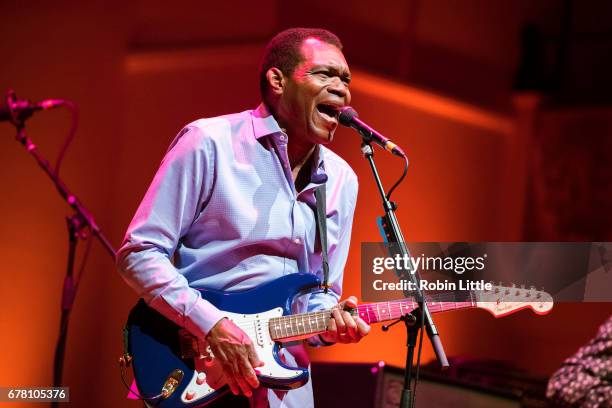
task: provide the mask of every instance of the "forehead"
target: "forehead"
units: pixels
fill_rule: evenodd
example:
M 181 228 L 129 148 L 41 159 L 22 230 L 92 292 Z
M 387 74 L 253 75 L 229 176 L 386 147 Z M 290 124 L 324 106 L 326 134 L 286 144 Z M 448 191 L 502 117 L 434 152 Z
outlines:
M 315 38 L 310 37 L 305 40 L 301 46 L 301 50 L 304 60 L 301 65 L 306 66 L 320 65 L 336 67 L 341 70 L 347 71 L 349 70 L 348 65 L 342 52 L 335 46 Z

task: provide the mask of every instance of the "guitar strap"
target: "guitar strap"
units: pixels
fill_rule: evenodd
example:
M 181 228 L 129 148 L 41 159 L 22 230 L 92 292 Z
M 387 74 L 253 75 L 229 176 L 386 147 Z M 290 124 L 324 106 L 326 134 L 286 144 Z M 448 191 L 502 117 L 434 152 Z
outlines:
M 326 185 L 324 183 L 315 189 L 316 207 L 316 216 L 322 255 L 322 267 L 324 276 L 324 280 L 321 287 L 324 289 L 324 293 L 327 293 L 329 288 L 328 282 L 329 272 L 328 256 L 327 237 L 326 214 Z

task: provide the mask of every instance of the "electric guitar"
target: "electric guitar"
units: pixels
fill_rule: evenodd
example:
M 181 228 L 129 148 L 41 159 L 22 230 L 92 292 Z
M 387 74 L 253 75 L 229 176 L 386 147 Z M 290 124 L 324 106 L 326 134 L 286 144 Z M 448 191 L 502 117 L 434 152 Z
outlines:
M 220 366 L 204 340 L 195 337 L 148 306 L 142 300 L 131 310 L 125 330 L 127 346 L 127 357 L 133 366 L 134 375 L 139 393 L 153 405 L 165 408 L 177 408 L 198 407 L 207 405 L 229 391 Z M 306 338 L 325 332 L 330 316 L 331 310 L 290 315 L 291 305 L 295 296 L 315 290 L 320 283 L 317 277 L 311 274 L 290 274 L 252 289 L 234 292 L 201 289 L 202 296 L 228 315 L 230 319 L 250 337 L 260 359 L 265 363 L 258 376 L 261 386 L 277 389 L 292 389 L 304 385 L 308 379 L 308 369 L 286 366 L 280 359 L 278 352 L 283 343 Z M 489 310 L 496 318 L 530 307 L 536 314 L 546 314 L 552 309 L 553 300 L 547 293 L 530 289 L 511 287 L 494 286 L 490 291 L 443 293 L 426 296 L 429 309 L 432 313 L 475 307 Z M 372 323 L 394 320 L 416 309 L 418 305 L 412 298 L 388 302 L 361 304 L 349 312 L 362 318 L 365 322 Z

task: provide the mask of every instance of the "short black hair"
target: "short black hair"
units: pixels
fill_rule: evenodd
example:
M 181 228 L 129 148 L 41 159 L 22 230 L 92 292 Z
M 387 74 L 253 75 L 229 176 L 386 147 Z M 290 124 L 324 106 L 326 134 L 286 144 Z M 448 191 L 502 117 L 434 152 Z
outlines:
M 342 49 L 342 44 L 339 38 L 334 34 L 328 30 L 317 28 L 303 28 L 300 27 L 287 29 L 279 33 L 269 41 L 264 51 L 259 73 L 260 79 L 260 89 L 261 95 L 264 101 L 267 99 L 268 83 L 266 76 L 267 71 L 274 66 L 286 75 L 290 76 L 298 65 L 303 61 L 303 56 L 301 52 L 301 47 L 305 39 L 312 37 L 341 49 Z

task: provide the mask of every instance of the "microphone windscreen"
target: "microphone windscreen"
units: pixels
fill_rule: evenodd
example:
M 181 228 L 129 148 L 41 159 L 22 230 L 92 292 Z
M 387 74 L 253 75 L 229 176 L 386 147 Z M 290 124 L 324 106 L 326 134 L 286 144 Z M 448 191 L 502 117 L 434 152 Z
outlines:
M 358 114 L 353 108 L 349 106 L 345 106 L 345 107 L 340 108 L 338 117 L 340 124 L 341 124 L 345 126 L 351 126 L 351 123 L 354 118 L 358 117 Z

